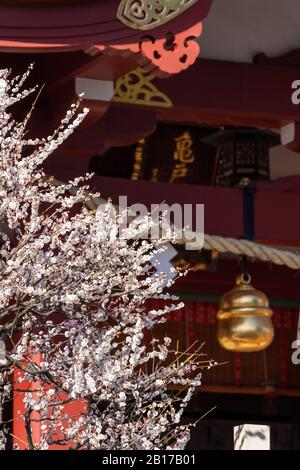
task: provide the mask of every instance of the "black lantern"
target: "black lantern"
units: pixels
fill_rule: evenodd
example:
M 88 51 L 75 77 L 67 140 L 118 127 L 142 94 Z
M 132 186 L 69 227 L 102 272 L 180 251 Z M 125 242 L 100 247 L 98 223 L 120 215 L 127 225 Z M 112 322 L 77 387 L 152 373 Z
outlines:
M 269 180 L 270 173 L 269 152 L 270 148 L 280 144 L 280 139 L 279 135 L 271 131 L 252 128 L 227 128 L 217 133 L 205 138 L 205 142 L 218 147 L 218 159 L 215 183 L 222 186 L 236 186 L 241 184 L 244 179 L 252 181 L 263 180 Z

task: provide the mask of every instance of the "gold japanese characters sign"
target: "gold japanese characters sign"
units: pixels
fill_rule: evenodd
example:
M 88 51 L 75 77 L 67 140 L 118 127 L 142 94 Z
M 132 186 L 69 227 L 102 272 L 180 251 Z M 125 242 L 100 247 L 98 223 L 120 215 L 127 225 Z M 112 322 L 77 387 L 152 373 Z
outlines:
M 156 181 L 176 183 L 209 184 L 213 183 L 214 175 L 214 171 L 216 164 L 216 149 L 213 147 L 202 142 L 202 138 L 207 135 L 210 129 L 195 126 L 175 125 L 160 123 L 154 133 L 146 139 L 141 139 L 137 144 L 135 148 L 134 161 L 132 179 L 144 179 L 156 182 Z
M 94 157 L 90 164 L 89 170 L 100 176 L 116 177 L 137 180 L 145 180 L 153 182 L 162 182 L 204 185 L 212 185 L 215 180 L 218 148 L 203 141 L 208 135 L 215 132 L 215 128 L 179 124 L 159 123 L 153 133 L 149 136 L 141 139 L 135 144 L 124 147 L 111 148 L 102 154 Z
M 179 178 L 185 178 L 187 175 L 189 170 L 188 165 L 194 163 L 195 159 L 195 156 L 193 148 L 193 141 L 189 132 L 185 131 L 184 133 L 175 139 L 175 145 L 176 147 L 173 156 L 175 162 L 171 177 L 170 182 L 176 181 Z

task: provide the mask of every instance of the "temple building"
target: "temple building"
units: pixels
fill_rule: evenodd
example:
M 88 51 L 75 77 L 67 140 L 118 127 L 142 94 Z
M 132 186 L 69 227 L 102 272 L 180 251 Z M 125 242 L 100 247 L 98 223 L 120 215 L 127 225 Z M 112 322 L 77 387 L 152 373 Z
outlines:
M 172 290 L 185 301 L 185 308 L 174 315 L 156 333 L 178 339 L 186 350 L 197 341 L 204 342 L 203 351 L 220 364 L 203 372 L 203 384 L 197 391 L 185 419 L 197 419 L 216 406 L 195 428 L 189 449 L 233 449 L 232 428 L 240 424 L 249 423 L 271 425 L 271 449 L 300 449 L 300 353 L 298 362 L 297 349 L 300 345 L 300 253 L 300 91 L 299 0 L 157 0 L 155 9 L 148 9 L 149 0 L 1 0 L 0 4 L 0 48 L 1 68 L 11 68 L 14 74 L 23 72 L 30 64 L 34 64 L 29 81 L 42 87 L 30 125 L 30 134 L 41 136 L 50 134 L 73 101 L 83 94 L 82 105 L 91 111 L 78 130 L 45 164 L 45 171 L 63 182 L 92 171 L 92 188 L 118 205 L 120 196 L 126 196 L 128 205 L 145 204 L 150 210 L 152 204 L 187 205 L 204 204 L 204 248 L 189 250 L 184 242 L 173 246 L 167 263 L 191 271 L 172 286 Z M 14 111 L 22 117 L 31 104 L 26 98 Z M 253 321 L 245 334 L 244 311 L 249 313 Z M 159 302 L 149 299 L 149 305 Z

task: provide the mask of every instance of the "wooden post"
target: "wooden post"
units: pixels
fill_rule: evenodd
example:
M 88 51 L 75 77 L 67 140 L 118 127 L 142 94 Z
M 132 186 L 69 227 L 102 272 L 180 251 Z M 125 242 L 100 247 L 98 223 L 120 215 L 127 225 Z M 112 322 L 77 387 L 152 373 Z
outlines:
M 266 425 L 244 424 L 245 425 L 234 426 L 234 450 L 270 450 L 270 427 Z
M 32 389 L 32 398 L 39 402 L 41 397 L 41 393 L 47 392 L 47 386 L 43 386 L 38 377 L 33 383 L 26 380 L 19 383 L 18 379 L 25 375 L 22 370 L 15 368 L 14 373 L 14 382 L 18 384 L 18 391 L 13 391 L 13 445 L 18 447 L 19 450 L 29 450 L 29 434 L 26 428 L 25 413 L 26 415 L 26 407 L 24 402 L 25 390 Z M 41 421 L 41 413 L 34 410 L 31 414 L 31 425 L 30 427 L 32 444 L 37 450 L 41 443 L 42 427 L 40 427 L 48 421 Z M 74 400 L 62 406 L 64 413 L 75 421 L 80 416 L 86 412 L 87 402 L 83 400 Z M 49 450 L 67 450 L 75 443 L 71 441 L 67 444 L 63 445 L 55 443 L 49 446 Z M 38 366 L 42 360 L 42 356 L 38 353 L 33 353 L 29 355 L 31 360 Z M 53 437 L 58 440 L 62 439 L 61 429 L 57 426 L 57 431 Z M 66 392 L 61 392 L 56 399 L 63 402 L 67 397 Z M 63 427 L 66 425 L 66 420 L 60 420 Z M 23 366 L 29 366 L 25 360 Z

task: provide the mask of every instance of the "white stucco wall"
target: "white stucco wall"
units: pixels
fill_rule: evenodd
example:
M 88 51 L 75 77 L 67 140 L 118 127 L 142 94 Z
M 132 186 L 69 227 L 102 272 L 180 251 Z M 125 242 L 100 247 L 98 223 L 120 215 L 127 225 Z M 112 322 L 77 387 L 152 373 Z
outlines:
M 204 23 L 204 30 L 200 40 L 202 50 L 201 57 L 214 59 L 229 60 L 244 62 L 252 62 L 252 56 L 258 52 L 264 52 L 270 55 L 278 55 L 295 48 L 300 48 L 300 0 L 214 0 L 212 8 L 208 17 Z

